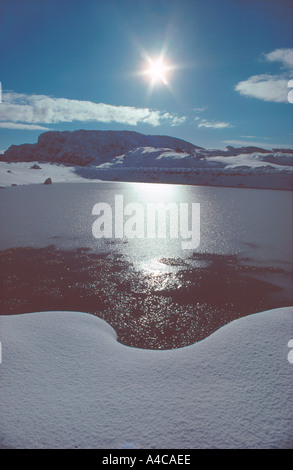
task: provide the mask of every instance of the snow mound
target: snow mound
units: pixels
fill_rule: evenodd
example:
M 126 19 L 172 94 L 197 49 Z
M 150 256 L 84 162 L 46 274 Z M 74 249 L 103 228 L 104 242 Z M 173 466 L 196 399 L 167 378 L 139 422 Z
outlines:
M 293 444 L 293 390 L 292 386 L 293 366 L 288 360 L 288 342 L 293 336 L 293 307 L 266 311 L 231 322 L 201 342 L 181 349 L 165 351 L 143 350 L 128 347 L 118 343 L 113 329 L 101 319 L 84 313 L 74 312 L 43 312 L 0 317 L 2 352 L 0 395 L 0 446 L 16 448 L 124 448 L 126 442 L 136 448 L 174 449 L 179 448 L 290 448 Z

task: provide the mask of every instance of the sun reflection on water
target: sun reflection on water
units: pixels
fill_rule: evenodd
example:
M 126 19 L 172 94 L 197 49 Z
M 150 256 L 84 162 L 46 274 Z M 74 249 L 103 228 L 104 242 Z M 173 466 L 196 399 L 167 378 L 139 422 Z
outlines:
M 174 185 L 167 184 L 149 183 L 133 183 L 132 186 L 134 193 L 138 198 L 144 200 L 142 201 L 146 203 L 151 202 L 160 202 L 167 203 L 175 201 L 179 197 L 179 192 L 178 188 Z

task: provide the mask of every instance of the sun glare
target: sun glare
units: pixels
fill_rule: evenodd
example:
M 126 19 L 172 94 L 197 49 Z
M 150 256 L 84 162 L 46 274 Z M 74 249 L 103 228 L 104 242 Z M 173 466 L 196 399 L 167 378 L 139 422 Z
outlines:
M 147 57 L 147 64 L 145 68 L 142 73 L 149 79 L 152 87 L 155 85 L 161 84 L 168 85 L 168 77 L 169 73 L 172 68 L 166 61 L 163 57 L 155 58 Z
M 160 52 L 151 55 L 138 41 L 138 47 L 142 60 L 140 70 L 135 72 L 134 75 L 143 77 L 145 82 L 148 84 L 147 91 L 148 98 L 155 89 L 162 90 L 162 86 L 168 89 L 171 93 L 175 93 L 172 86 L 173 76 L 173 72 L 182 67 L 172 62 L 168 53 L 168 49 L 167 44 L 163 45 Z
M 153 60 L 155 59 L 148 58 L 149 66 L 145 71 L 146 74 L 150 77 L 152 84 L 161 83 L 167 84 L 167 76 L 169 68 L 163 60 L 162 58 L 157 59 Z

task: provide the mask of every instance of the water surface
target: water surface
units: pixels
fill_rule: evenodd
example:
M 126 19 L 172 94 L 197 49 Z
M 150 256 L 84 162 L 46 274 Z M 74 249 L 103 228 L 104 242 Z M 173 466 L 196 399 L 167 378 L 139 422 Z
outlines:
M 114 327 L 121 342 L 132 346 L 148 348 L 168 348 L 185 346 L 204 338 L 221 326 L 236 318 L 263 310 L 292 304 L 292 192 L 283 191 L 127 183 L 105 183 L 36 185 L 10 188 L 1 191 L 0 208 L 1 230 L 0 248 L 1 276 L 1 314 L 10 314 L 49 310 L 75 310 L 93 313 L 105 319 Z M 138 203 L 143 207 L 151 202 L 200 204 L 200 243 L 197 249 L 182 249 L 181 239 L 160 238 L 118 239 L 97 239 L 93 237 L 92 226 L 97 217 L 92 214 L 93 205 L 105 202 L 114 210 L 115 195 L 123 195 L 123 204 Z

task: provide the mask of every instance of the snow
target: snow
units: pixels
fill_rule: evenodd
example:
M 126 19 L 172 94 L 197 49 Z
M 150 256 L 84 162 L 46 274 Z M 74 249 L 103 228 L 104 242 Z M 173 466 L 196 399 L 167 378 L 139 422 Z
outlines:
M 43 184 L 47 178 L 51 178 L 53 182 L 57 183 L 60 182 L 77 182 L 77 183 L 90 181 L 83 178 L 76 173 L 75 168 L 56 164 L 44 163 L 40 163 L 36 162 L 24 162 L 12 163 L 0 162 L 0 187 L 8 187 L 14 185 L 39 184 Z M 38 165 L 41 169 L 33 169 L 33 165 Z
M 227 168 L 234 168 L 242 166 L 246 166 L 252 168 L 263 167 L 268 166 L 277 170 L 282 170 L 279 165 L 282 165 L 286 171 L 290 171 L 290 167 L 293 167 L 293 155 L 280 152 L 272 153 L 274 152 L 263 154 L 265 153 L 260 153 L 254 152 L 250 154 L 241 154 L 234 156 L 224 157 L 226 156 L 211 156 L 208 161 L 213 161 L 219 164 L 223 164 Z
M 289 153 L 259 151 L 246 154 L 241 148 L 242 153 L 235 155 L 237 149 L 223 151 L 213 150 L 196 150 L 192 155 L 185 152 L 176 152 L 171 149 L 144 147 L 132 150 L 104 164 L 81 171 L 80 174 L 95 175 L 103 179 L 110 179 L 114 176 L 119 180 L 132 180 L 150 182 L 157 180 L 161 182 L 188 184 L 201 184 L 221 186 L 237 186 L 276 189 L 293 189 L 293 155 Z
M 217 151 L 204 152 L 200 151 L 194 154 L 189 154 L 185 152 L 175 152 L 170 149 L 164 148 L 143 147 L 134 149 L 123 155 L 117 157 L 111 161 L 100 165 L 96 168 L 110 168 L 114 169 L 122 165 L 125 167 L 133 168 L 137 167 L 152 168 L 160 167 L 166 169 L 174 167 L 178 170 L 185 168 L 191 169 L 204 169 L 215 168 L 220 170 L 224 168 L 235 170 L 243 167 L 252 171 L 258 168 L 267 168 L 275 170 L 278 172 L 292 172 L 293 160 L 293 155 L 279 152 L 275 153 L 253 153 L 249 154 L 245 153 L 231 156 L 223 155 L 219 156 Z
M 293 365 L 288 360 L 288 343 L 293 337 L 293 306 L 255 314 L 233 321 L 202 341 L 190 346 L 174 350 L 145 350 L 128 347 L 117 342 L 114 330 L 101 319 L 81 312 L 42 312 L 0 317 L 0 340 L 2 344 L 2 354 L 0 392 L 0 446 L 10 448 L 121 448 L 130 447 L 150 449 L 237 448 L 293 448 Z
M 68 182 L 109 181 L 118 180 L 122 181 L 153 182 L 206 185 L 215 186 L 227 186 L 293 190 L 293 169 L 291 161 L 291 155 L 279 153 L 275 154 L 242 154 L 235 156 L 221 156 L 199 157 L 182 152 L 175 152 L 166 148 L 157 149 L 145 147 L 133 150 L 124 155 L 117 156 L 112 161 L 96 166 L 88 166 L 84 167 L 40 162 L 36 161 L 26 162 L 6 162 L 0 161 L 0 187 L 7 187 L 12 185 L 33 184 L 43 183 L 47 178 L 51 178 L 53 182 Z M 38 165 L 41 169 L 33 169 L 33 165 Z

